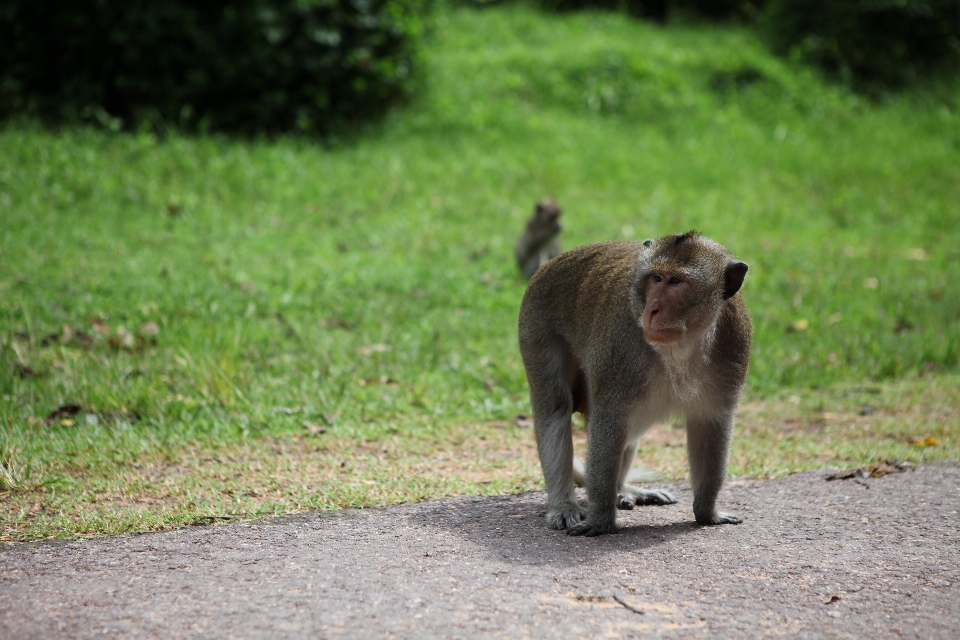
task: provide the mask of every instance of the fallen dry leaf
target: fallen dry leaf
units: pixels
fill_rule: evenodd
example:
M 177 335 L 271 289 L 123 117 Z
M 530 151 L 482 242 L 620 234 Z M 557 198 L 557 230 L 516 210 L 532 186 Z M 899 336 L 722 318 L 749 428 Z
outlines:
M 854 469 L 850 470 L 847 470 L 835 472 L 828 475 L 824 478 L 828 481 L 845 479 L 849 479 L 854 477 L 858 469 Z
M 77 415 L 81 411 L 81 407 L 76 404 L 65 404 L 56 409 L 48 415 L 45 421 L 48 424 L 63 418 L 70 418 Z
M 325 426 L 307 422 L 303 424 L 307 433 L 310 435 L 317 435 L 326 433 L 327 430 Z
M 899 333 L 913 329 L 913 325 L 908 319 L 901 317 L 896 319 L 894 330 L 897 333 Z
M 64 345 L 70 344 L 74 340 L 75 334 L 74 330 L 67 324 L 63 324 L 60 332 L 55 333 L 51 333 L 43 337 L 40 342 L 40 346 L 48 346 L 57 343 Z M 88 339 L 90 338 L 81 331 L 77 334 L 83 334 Z
M 385 353 L 391 351 L 393 349 L 390 345 L 379 343 L 374 344 L 366 345 L 359 350 L 360 355 L 369 356 L 375 353 Z
M 17 375 L 22 379 L 27 379 L 41 376 L 43 374 L 35 370 L 29 366 L 20 363 L 13 365 Z
M 276 406 L 272 408 L 274 412 L 281 413 L 287 415 L 291 415 L 302 412 L 300 406 L 292 408 L 283 406 Z
M 122 325 L 117 327 L 115 334 L 108 339 L 110 345 L 117 348 L 132 349 L 136 344 L 136 337 L 131 333 Z
M 872 473 L 872 477 L 881 477 L 884 475 L 896 473 L 901 473 L 910 469 L 914 466 L 909 462 L 900 462 L 897 460 L 889 460 L 881 464 L 873 465 Z
M 88 347 L 94 343 L 95 341 L 94 337 L 88 333 L 82 330 L 74 330 L 73 333 L 73 338 L 71 342 L 80 344 L 83 347 Z
M 909 441 L 910 444 L 917 447 L 925 447 L 934 446 L 938 444 L 937 438 L 931 437 L 925 438 L 911 438 Z
M 50 333 L 41 338 L 40 342 L 40 346 L 45 347 L 57 342 L 59 342 L 61 333 Z
M 108 324 L 102 319 L 97 317 L 90 318 L 90 323 L 93 330 L 101 335 L 105 335 L 110 333 L 110 328 Z
M 278 312 L 274 315 L 279 325 L 280 324 L 284 331 L 285 337 L 294 338 L 298 337 L 298 333 L 294 326 L 290 323 L 282 313 Z
M 351 329 L 352 325 L 340 318 L 323 318 L 318 321 L 319 326 L 326 328 L 339 328 L 347 330 Z
M 854 478 L 858 483 L 867 485 L 866 480 L 871 477 L 876 478 L 895 473 L 902 473 L 913 466 L 908 463 L 901 463 L 894 460 L 883 463 L 863 466 L 858 468 L 840 471 L 829 474 L 825 479 L 829 481 Z
M 845 470 L 832 473 L 826 476 L 825 480 L 829 481 L 847 479 L 853 478 L 858 470 L 859 469 L 853 469 L 849 470 Z
M 149 336 L 153 336 L 157 335 L 161 331 L 157 323 L 150 321 L 140 324 L 139 329 L 140 333 Z

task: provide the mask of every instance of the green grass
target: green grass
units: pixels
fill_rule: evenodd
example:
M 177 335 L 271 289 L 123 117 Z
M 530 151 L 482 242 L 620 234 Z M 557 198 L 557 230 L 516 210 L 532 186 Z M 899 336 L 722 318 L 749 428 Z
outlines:
M 537 198 L 553 194 L 565 208 L 564 246 L 625 237 L 640 239 L 695 228 L 725 244 L 751 266 L 744 292 L 757 328 L 747 396 L 772 416 L 748 425 L 731 472 L 768 476 L 817 465 L 905 457 L 919 461 L 960 457 L 954 395 L 960 348 L 960 204 L 960 104 L 957 86 L 930 87 L 874 105 L 766 53 L 751 32 L 733 27 L 675 25 L 664 29 L 605 13 L 547 17 L 519 6 L 481 11 L 440 9 L 424 53 L 423 92 L 415 102 L 349 145 L 326 148 L 308 139 L 244 140 L 121 135 L 81 128 L 52 132 L 28 123 L 9 124 L 0 135 L 0 539 L 23 539 L 173 526 L 213 516 L 377 504 L 469 491 L 506 491 L 535 487 L 539 480 L 529 431 L 513 426 L 515 415 L 529 411 L 514 322 L 524 287 L 512 259 L 512 244 Z M 777 438 L 776 421 L 823 413 L 822 398 L 844 399 L 850 385 L 877 387 L 883 397 L 904 397 L 904 416 L 940 397 L 947 408 L 874 435 L 836 431 L 838 445 L 817 449 L 831 421 Z M 83 407 L 79 415 L 44 422 L 53 409 L 72 402 Z M 937 446 L 911 447 L 910 438 L 936 434 Z M 470 459 L 466 472 L 450 461 L 460 454 Z

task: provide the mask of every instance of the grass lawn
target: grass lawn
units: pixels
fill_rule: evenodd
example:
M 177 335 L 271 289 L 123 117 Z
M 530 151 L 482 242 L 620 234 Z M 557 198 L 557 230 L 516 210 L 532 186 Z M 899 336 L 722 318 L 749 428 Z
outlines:
M 49 131 L 28 123 L 7 124 L 0 134 L 0 540 L 10 541 L 142 530 L 309 509 L 375 505 L 453 494 L 521 491 L 542 485 L 531 432 L 515 419 L 530 410 L 516 339 L 516 317 L 524 286 L 512 258 L 512 245 L 536 199 L 553 194 L 564 207 L 564 247 L 608 239 L 651 237 L 695 228 L 723 243 L 752 266 L 743 291 L 755 322 L 754 355 L 733 451 L 731 474 L 767 477 L 828 465 L 851 466 L 896 458 L 917 463 L 960 456 L 960 247 L 960 92 L 958 85 L 926 87 L 876 105 L 822 81 L 814 73 L 769 55 L 747 29 L 682 24 L 661 28 L 608 13 L 546 16 L 518 6 L 477 11 L 439 8 L 425 51 L 418 99 L 351 144 L 327 147 L 310 140 L 240 141 L 217 137 L 121 135 L 87 129 Z M 683 432 L 667 424 L 642 441 L 640 458 L 669 478 L 685 475 Z

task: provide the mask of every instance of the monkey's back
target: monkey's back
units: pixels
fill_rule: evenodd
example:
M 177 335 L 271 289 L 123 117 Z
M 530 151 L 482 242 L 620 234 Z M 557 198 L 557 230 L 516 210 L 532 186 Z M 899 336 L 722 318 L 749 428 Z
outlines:
M 561 254 L 541 267 L 532 278 L 521 304 L 519 331 L 522 350 L 525 342 L 532 345 L 544 340 L 546 330 L 564 327 L 564 338 L 575 351 L 588 347 L 596 327 L 611 326 L 610 322 L 597 322 L 597 313 L 630 315 L 629 295 L 642 246 L 640 242 L 618 241 L 584 245 Z

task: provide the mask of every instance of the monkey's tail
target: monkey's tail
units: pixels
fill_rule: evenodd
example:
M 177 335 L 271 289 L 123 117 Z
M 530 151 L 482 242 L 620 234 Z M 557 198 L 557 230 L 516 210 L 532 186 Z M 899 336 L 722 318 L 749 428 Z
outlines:
M 633 467 L 629 472 L 626 479 L 627 483 L 631 484 L 656 481 L 660 478 L 660 474 L 653 470 L 640 467 Z M 581 487 L 585 486 L 585 480 L 586 470 L 584 462 L 575 456 L 573 457 L 573 475 L 575 485 Z

